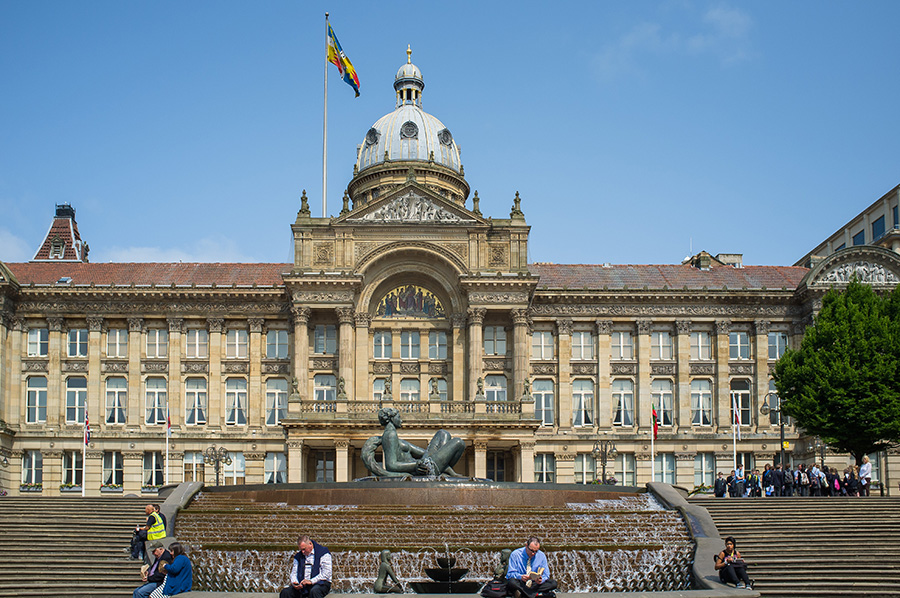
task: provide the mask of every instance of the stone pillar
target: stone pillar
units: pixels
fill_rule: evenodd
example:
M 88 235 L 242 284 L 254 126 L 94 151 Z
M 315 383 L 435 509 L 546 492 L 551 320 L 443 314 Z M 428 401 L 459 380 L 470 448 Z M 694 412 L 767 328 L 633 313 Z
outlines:
M 128 450 L 123 450 L 123 494 L 140 494 L 141 489 L 143 482 L 143 454 L 139 449 L 134 442 L 130 442 Z
M 571 338 L 573 322 L 570 318 L 556 320 L 557 334 L 557 349 L 558 377 L 557 398 L 558 402 L 557 411 L 559 415 L 558 424 L 559 428 L 572 429 L 573 413 L 571 379 Z
M 612 320 L 595 320 L 597 335 L 597 361 L 598 369 L 597 386 L 595 390 L 596 402 L 595 420 L 599 430 L 604 431 L 612 429 L 612 423 L 611 372 L 610 365 Z
M 652 433 L 651 402 L 651 390 L 650 343 L 651 321 L 647 319 L 637 320 L 636 350 L 638 361 L 637 384 L 635 395 L 634 413 L 635 431 L 641 433 L 642 424 L 651 435 Z
M 450 318 L 452 328 L 451 337 L 448 341 L 452 347 L 450 356 L 452 360 L 450 372 L 450 380 L 448 380 L 448 400 L 470 400 L 472 396 L 466 396 L 465 391 L 466 376 L 465 357 L 465 336 L 466 316 L 462 314 L 452 314 Z
M 471 307 L 468 309 L 469 337 L 469 371 L 470 377 L 468 387 L 468 394 L 467 399 L 473 400 L 477 393 L 477 380 L 483 377 L 483 361 L 482 357 L 483 349 L 483 323 L 486 312 L 485 308 L 477 308 Z
M 309 388 L 309 335 L 308 324 L 311 310 L 307 307 L 293 306 L 291 310 L 293 321 L 293 358 L 292 369 L 298 395 L 301 399 L 308 398 Z M 300 403 L 289 398 L 288 413 L 290 417 L 300 417 Z
M 9 332 L 11 325 L 11 317 L 8 312 L 4 311 L 0 313 L 0 419 L 9 423 L 17 424 L 25 419 L 20 420 L 19 414 L 19 409 L 15 407 L 15 403 L 11 399 L 12 395 L 9 388 L 9 377 L 8 372 L 13 371 L 6 362 L 8 354 L 6 349 L 9 338 Z M 8 468 L 6 472 L 0 471 L 0 483 L 4 484 L 4 487 L 10 487 L 6 476 L 8 473 Z M 20 333 L 15 336 L 21 336 Z
M 519 441 L 519 447 L 520 460 L 519 467 L 519 478 L 517 481 L 524 483 L 534 483 L 534 457 L 535 441 Z
M 289 483 L 302 483 L 306 481 L 306 455 L 307 447 L 304 446 L 304 441 L 299 440 L 291 440 L 287 441 L 288 465 L 287 475 Z
M 643 486 L 653 480 L 652 473 L 652 456 L 648 448 L 645 450 L 635 450 L 635 482 L 637 486 Z
M 209 364 L 208 404 L 208 425 L 210 429 L 220 429 L 224 420 L 225 406 L 222 372 L 222 339 L 225 322 L 223 318 L 208 318 Z
M 696 453 L 682 452 L 675 452 L 675 485 L 690 489 L 694 487 L 694 470 Z
M 85 459 L 83 463 L 83 476 L 82 483 L 86 496 L 100 496 L 100 485 L 102 482 L 102 468 L 103 452 L 98 450 L 93 450 L 89 448 L 85 453 Z M 95 445 L 92 441 L 91 446 Z
M 354 374 L 356 383 L 355 392 L 355 396 L 356 400 L 371 400 L 373 395 L 370 389 L 368 372 L 369 366 L 369 350 L 372 345 L 369 334 L 369 327 L 371 323 L 371 317 L 368 313 L 362 312 L 358 312 L 354 314 L 356 339 L 355 344 L 355 369 Z
M 354 333 L 354 311 L 352 307 L 337 307 L 336 311 L 339 323 L 339 347 L 338 351 L 339 363 L 339 377 L 343 378 L 345 383 L 345 391 L 349 393 L 351 399 L 354 392 L 354 348 L 355 344 Z
M 42 449 L 43 479 L 43 496 L 59 496 L 59 487 L 62 482 L 63 451 L 56 445 L 57 443 L 51 442 L 49 446 L 54 447 L 48 450 Z
M 335 439 L 335 446 L 336 451 L 335 460 L 335 482 L 349 482 L 350 468 L 349 455 L 350 457 L 350 444 L 348 439 Z
M 570 452 L 555 452 L 556 470 L 556 483 L 574 483 L 574 466 L 575 454 Z
M 10 317 L 7 326 L 7 336 L 10 340 L 8 357 L 9 369 L 0 374 L 0 379 L 5 380 L 5 388 L 0 384 L 0 391 L 3 395 L 3 409 L 0 414 L 8 423 L 15 423 L 22 424 L 26 420 L 24 394 L 22 387 L 22 358 L 23 350 L 22 345 L 27 342 L 27 328 L 25 320 L 20 317 Z M 48 366 L 48 391 L 51 380 L 59 376 L 50 376 L 50 371 Z M 0 359 L 0 368 L 4 368 L 4 362 Z M 48 425 L 49 423 L 50 413 L 48 408 Z M 58 390 L 58 381 L 55 386 Z
M 144 323 L 142 318 L 133 317 L 128 319 L 128 370 L 127 421 L 130 426 L 140 426 L 144 419 L 144 398 L 142 393 L 141 358 L 141 348 Z M 125 486 L 123 491 L 128 492 L 129 488 Z M 140 490 L 139 484 L 135 492 Z
M 105 393 L 101 388 L 101 374 L 100 370 L 101 348 L 101 336 L 103 328 L 103 318 L 88 316 L 87 321 L 89 333 L 88 342 L 88 361 L 86 406 L 88 417 L 94 421 L 92 428 L 95 432 L 101 429 L 101 423 L 105 421 Z M 86 489 L 99 488 L 99 478 L 95 486 L 86 486 Z M 85 472 L 90 471 L 85 463 Z M 87 456 L 90 458 L 90 451 Z
M 767 431 L 771 429 L 768 416 L 762 417 L 759 412 L 759 408 L 762 404 L 768 389 L 768 336 L 770 321 L 756 320 L 754 324 L 755 340 L 754 345 L 755 371 L 751 387 L 750 422 L 751 429 L 755 432 L 759 432 L 764 429 Z M 753 390 L 755 386 L 755 396 Z
M 266 452 L 255 450 L 257 445 L 252 444 L 253 451 L 244 451 L 243 454 L 245 462 L 244 481 L 245 484 L 253 484 L 264 483 L 265 477 L 265 462 Z
M 169 339 L 168 350 L 169 371 L 167 391 L 167 397 L 170 421 L 173 430 L 180 429 L 185 417 L 184 393 L 182 391 L 181 359 L 182 355 L 182 335 L 184 331 L 184 322 L 182 318 L 167 318 Z
M 530 344 L 528 336 L 529 318 L 527 309 L 513 309 L 511 313 L 513 324 L 513 378 L 512 382 L 513 392 L 508 395 L 512 398 L 520 399 L 523 393 L 523 383 L 529 378 Z M 533 417 L 533 411 L 528 417 Z
M 262 379 L 262 359 L 264 354 L 265 330 L 263 318 L 248 318 L 249 332 L 249 338 L 248 355 L 249 359 L 248 372 L 248 386 L 247 415 L 248 427 L 253 428 L 261 426 L 265 420 L 265 394 Z M 261 480 L 263 476 L 261 474 L 259 478 Z
M 487 441 L 483 440 L 475 440 L 474 445 L 474 476 L 478 478 L 487 478 L 486 462 Z
M 65 421 L 65 390 L 61 368 L 62 359 L 65 352 L 65 334 L 64 319 L 60 317 L 48 317 L 48 374 L 47 397 L 47 427 L 53 429 L 58 429 Z M 47 464 L 45 460 L 44 465 L 46 471 Z M 61 461 L 58 465 L 61 469 Z M 56 482 L 57 486 L 61 482 Z M 21 355 L 21 346 L 19 352 Z
M 729 357 L 729 335 L 731 323 L 729 320 L 716 320 L 716 374 L 714 396 L 713 418 L 714 428 L 717 432 L 731 434 L 731 420 L 730 389 L 729 378 L 730 374 Z
M 673 402 L 675 421 L 673 432 L 691 429 L 690 367 L 690 342 L 691 320 L 677 320 L 675 323 L 677 336 L 676 341 L 677 354 L 676 377 Z

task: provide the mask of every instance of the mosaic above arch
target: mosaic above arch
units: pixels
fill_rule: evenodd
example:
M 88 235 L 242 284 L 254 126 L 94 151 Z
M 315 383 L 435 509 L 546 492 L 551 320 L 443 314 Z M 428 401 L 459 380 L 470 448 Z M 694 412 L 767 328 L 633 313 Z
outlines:
M 392 318 L 424 318 L 428 319 L 445 318 L 446 313 L 440 300 L 429 290 L 419 286 L 409 284 L 398 286 L 386 293 L 378 303 L 375 313 L 375 317 Z

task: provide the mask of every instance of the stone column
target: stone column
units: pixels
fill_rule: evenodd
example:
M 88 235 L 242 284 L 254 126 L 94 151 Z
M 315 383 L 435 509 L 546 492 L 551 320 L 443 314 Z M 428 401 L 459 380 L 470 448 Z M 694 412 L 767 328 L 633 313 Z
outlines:
M 7 336 L 10 340 L 8 357 L 9 369 L 4 368 L 4 362 L 0 359 L 0 368 L 4 369 L 0 376 L 0 380 L 4 380 L 5 387 L 0 384 L 0 393 L 2 393 L 2 410 L 0 414 L 8 423 L 22 423 L 26 420 L 24 394 L 22 387 L 22 358 L 23 350 L 22 345 L 27 342 L 27 328 L 25 320 L 20 317 L 10 317 L 7 323 Z M 50 371 L 48 366 L 47 378 L 49 391 L 50 380 L 59 376 L 50 376 Z M 50 413 L 48 408 L 48 425 Z M 24 398 L 17 400 L 18 396 Z M 0 347 L 0 353 L 4 349 Z
M 768 416 L 762 417 L 759 412 L 759 408 L 762 404 L 768 389 L 768 337 L 770 322 L 763 320 L 756 320 L 754 324 L 755 340 L 754 344 L 755 370 L 751 390 L 750 419 L 751 429 L 756 433 L 763 429 L 767 430 L 771 428 Z M 753 386 L 757 392 L 753 396 Z
M 293 361 L 292 366 L 293 376 L 296 383 L 299 398 L 309 398 L 309 335 L 308 324 L 311 310 L 307 307 L 293 306 L 291 309 L 293 325 Z M 289 398 L 288 413 L 290 417 L 300 417 L 300 403 Z
M 288 483 L 302 483 L 306 481 L 306 448 L 302 440 L 299 439 L 295 440 L 290 440 L 287 442 L 288 464 Z
M 450 319 L 452 328 L 451 337 L 448 341 L 452 347 L 450 357 L 452 359 L 450 371 L 450 380 L 448 380 L 448 400 L 470 400 L 472 396 L 466 396 L 465 391 L 466 376 L 465 357 L 465 336 L 466 316 L 462 314 L 451 314 Z
M 49 331 L 48 356 L 47 415 L 47 427 L 59 429 L 59 426 L 65 422 L 65 389 L 60 367 L 65 350 L 66 343 L 63 337 L 66 333 L 64 319 L 60 317 L 47 317 Z M 45 460 L 44 465 L 46 471 L 47 464 Z
M 637 320 L 636 350 L 638 359 L 637 386 L 635 395 L 634 414 L 635 430 L 640 434 L 642 425 L 652 434 L 651 401 L 650 333 L 651 321 L 647 319 Z
M 105 393 L 101 388 L 100 358 L 101 354 L 101 336 L 103 328 L 103 318 L 88 316 L 87 321 L 89 334 L 88 341 L 88 362 L 86 408 L 89 419 L 93 419 L 93 430 L 100 430 L 101 422 L 105 422 Z M 99 481 L 94 487 L 99 489 Z
M 336 451 L 335 460 L 335 482 L 349 482 L 351 469 L 350 458 L 351 453 L 349 440 L 345 439 L 335 439 L 335 446 Z
M 534 483 L 534 457 L 535 441 L 519 441 L 520 464 L 519 471 L 520 473 L 518 481 L 524 483 Z
M 570 452 L 555 452 L 556 470 L 556 483 L 574 483 L 574 466 L 575 454 Z
M 123 494 L 139 494 L 143 483 L 143 454 L 138 446 L 134 442 L 130 442 L 128 450 L 123 450 Z
M 474 445 L 474 475 L 478 478 L 486 478 L 487 476 L 486 464 L 487 440 L 475 440 Z
M 513 391 L 509 396 L 516 399 L 520 399 L 523 393 L 523 383 L 529 378 L 530 344 L 528 337 L 529 318 L 527 309 L 512 309 L 511 314 L 513 322 Z M 528 417 L 533 417 L 533 411 Z
M 265 478 L 265 462 L 266 452 L 256 450 L 257 444 L 252 444 L 252 451 L 244 451 L 243 454 L 245 462 L 245 467 L 244 476 L 245 484 L 252 484 L 263 483 Z
M 370 389 L 369 382 L 369 351 L 372 344 L 370 341 L 369 330 L 372 318 L 367 312 L 358 312 L 354 314 L 356 339 L 355 344 L 355 369 L 354 374 L 356 383 L 355 394 L 355 400 L 371 400 L 373 395 Z
M 652 456 L 648 448 L 645 450 L 635 450 L 635 481 L 637 486 L 643 486 L 653 480 L 652 473 Z
M 612 320 L 595 320 L 597 335 L 597 360 L 598 370 L 597 385 L 595 390 L 596 402 L 595 420 L 599 430 L 604 431 L 612 429 L 612 423 L 611 372 L 610 365 Z
M 262 359 L 264 354 L 265 332 L 265 323 L 264 318 L 248 318 L 249 332 L 249 340 L 248 355 L 249 359 L 248 374 L 248 427 L 260 427 L 265 420 L 265 394 L 262 379 Z
M 85 453 L 85 460 L 83 463 L 83 477 L 82 482 L 86 496 L 100 496 L 100 485 L 102 481 L 102 466 L 103 452 L 99 450 L 93 450 L 89 448 Z M 91 446 L 95 445 L 92 441 Z
M 729 378 L 730 374 L 729 363 L 729 335 L 731 323 L 729 320 L 716 320 L 716 374 L 714 395 L 716 398 L 712 416 L 716 432 L 731 434 L 731 414 Z
M 349 394 L 348 398 L 352 399 L 354 391 L 354 337 L 354 311 L 352 307 L 337 307 L 336 311 L 339 323 L 339 376 L 344 379 L 345 385 L 345 389 Z
M 225 406 L 222 372 L 222 335 L 225 323 L 223 318 L 208 318 L 209 364 L 208 404 L 207 416 L 209 429 L 220 429 L 224 420 Z
M 184 393 L 182 391 L 181 359 L 182 355 L 182 335 L 184 331 L 184 322 L 182 318 L 167 318 L 169 339 L 168 350 L 169 371 L 167 393 L 170 422 L 173 430 L 180 429 L 185 417 Z
M 675 452 L 675 484 L 684 488 L 694 488 L 694 461 L 697 453 L 683 452 Z
M 673 406 L 675 413 L 675 425 L 672 432 L 691 429 L 690 377 L 690 342 L 691 320 L 677 320 L 675 323 L 677 336 L 676 340 L 677 354 L 676 377 L 673 401 Z
M 483 323 L 486 312 L 485 308 L 477 308 L 471 307 L 468 309 L 469 361 L 469 371 L 470 377 L 468 385 L 468 394 L 467 399 L 472 400 L 477 393 L 477 379 L 483 378 L 483 361 L 482 357 L 483 349 Z
M 129 426 L 140 426 L 144 419 L 144 398 L 142 392 L 141 357 L 141 348 L 144 323 L 143 318 L 133 317 L 128 319 L 128 369 L 127 420 Z M 124 491 L 129 492 L 128 487 L 124 486 Z M 140 490 L 139 484 L 135 492 Z
M 9 388 L 9 377 L 8 372 L 13 371 L 6 362 L 7 354 L 6 348 L 9 337 L 9 330 L 11 326 L 11 316 L 8 312 L 4 311 L 0 313 L 0 419 L 9 423 L 18 424 L 20 420 L 18 408 L 14 407 L 15 403 L 9 399 L 13 396 Z M 0 471 L 0 483 L 4 483 L 4 487 L 9 487 L 8 481 L 5 475 Z M 15 336 L 22 336 L 18 334 Z
M 63 451 L 56 444 L 58 443 L 50 442 L 51 449 L 47 450 L 42 449 L 43 479 L 43 496 L 56 496 L 60 495 L 59 486 L 62 482 Z
M 557 334 L 557 352 L 558 373 L 557 398 L 558 402 L 557 411 L 559 415 L 558 427 L 571 430 L 573 417 L 571 374 L 571 336 L 574 322 L 568 318 L 556 320 Z M 572 465 L 574 464 L 574 455 Z

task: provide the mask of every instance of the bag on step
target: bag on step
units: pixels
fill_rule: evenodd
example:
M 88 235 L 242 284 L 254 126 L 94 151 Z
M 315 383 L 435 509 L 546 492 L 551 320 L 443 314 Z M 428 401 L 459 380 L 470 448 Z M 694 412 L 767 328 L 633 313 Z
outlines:
M 494 579 L 487 582 L 483 587 L 480 594 L 485 598 L 504 598 L 507 594 L 507 580 L 500 580 Z

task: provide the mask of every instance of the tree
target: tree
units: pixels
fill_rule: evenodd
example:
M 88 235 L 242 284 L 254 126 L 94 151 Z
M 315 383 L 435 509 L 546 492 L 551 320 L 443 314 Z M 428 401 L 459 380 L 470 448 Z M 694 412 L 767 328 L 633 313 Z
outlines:
M 887 296 L 878 296 L 870 286 L 852 280 L 843 292 L 831 290 L 824 296 L 822 307 L 812 326 L 807 329 L 799 350 L 788 350 L 776 364 L 774 376 L 784 415 L 792 416 L 807 433 L 817 435 L 834 448 L 852 454 L 860 465 L 865 454 L 895 446 L 900 440 L 900 286 Z

